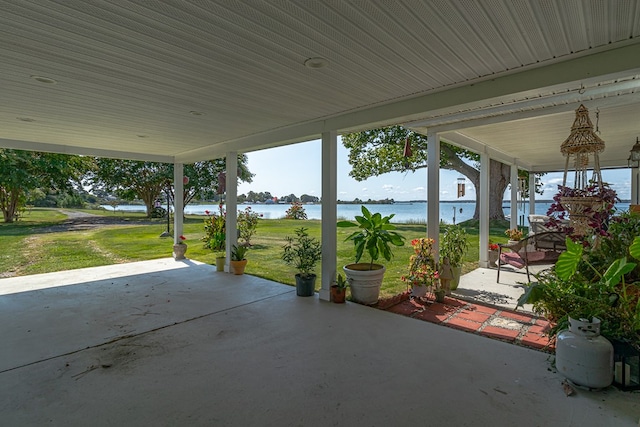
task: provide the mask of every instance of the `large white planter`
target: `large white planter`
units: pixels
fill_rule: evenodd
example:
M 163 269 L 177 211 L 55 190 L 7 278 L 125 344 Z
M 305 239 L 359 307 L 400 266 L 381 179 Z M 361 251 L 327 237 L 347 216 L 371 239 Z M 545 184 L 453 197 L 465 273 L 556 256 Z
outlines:
M 343 267 L 343 270 L 348 281 L 351 291 L 351 295 L 353 300 L 362 304 L 375 304 L 378 300 L 381 286 L 386 268 L 378 264 L 373 264 L 373 269 L 369 271 L 370 263 L 359 263 L 357 264 L 350 264 Z

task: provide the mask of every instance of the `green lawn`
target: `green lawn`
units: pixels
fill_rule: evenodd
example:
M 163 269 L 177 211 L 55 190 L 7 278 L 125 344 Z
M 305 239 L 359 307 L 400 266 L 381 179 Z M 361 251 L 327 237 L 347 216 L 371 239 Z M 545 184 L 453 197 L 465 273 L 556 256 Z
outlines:
M 44 232 L 46 227 L 64 221 L 66 217 L 54 209 L 34 209 L 15 224 L 0 224 L 0 244 L 4 249 L 0 257 L 0 273 L 10 273 L 14 275 L 25 275 L 160 258 L 171 256 L 173 239 L 159 237 L 166 228 L 166 222 L 157 219 L 153 224 L 137 225 L 136 221 L 144 219 L 142 214 L 129 214 L 125 216 L 133 224 L 124 226 L 106 226 L 101 229 L 64 232 Z M 298 221 L 294 220 L 275 219 L 260 221 L 249 252 L 246 273 L 288 284 L 293 284 L 295 271 L 280 259 L 286 235 L 294 235 L 294 229 L 303 226 L 308 228 L 309 234 L 319 238 L 321 231 L 321 222 L 317 220 Z M 406 272 L 409 258 L 412 252 L 409 240 L 426 235 L 425 224 L 398 224 L 398 230 L 406 239 L 406 246 L 395 248 L 392 262 L 386 263 L 387 271 L 380 296 L 389 296 L 404 291 L 407 286 L 399 279 Z M 184 231 L 188 246 L 187 258 L 215 265 L 215 254 L 204 248 L 200 239 L 203 235 L 203 217 L 186 217 Z M 476 268 L 478 257 L 478 236 L 477 221 L 463 224 L 470 237 L 470 249 L 465 259 L 464 272 Z M 353 243 L 343 241 L 353 229 L 338 229 L 338 266 L 353 262 Z M 492 223 L 491 240 L 495 242 L 506 242 L 504 230 L 508 228 L 508 221 Z M 107 216 L 117 215 L 123 217 L 122 213 L 113 214 L 107 211 L 90 211 Z

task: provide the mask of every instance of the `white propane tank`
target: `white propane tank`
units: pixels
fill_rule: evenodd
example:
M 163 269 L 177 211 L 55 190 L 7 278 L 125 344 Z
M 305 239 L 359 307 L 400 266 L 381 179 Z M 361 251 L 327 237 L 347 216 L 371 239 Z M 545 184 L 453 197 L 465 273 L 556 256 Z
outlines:
M 557 371 L 576 384 L 591 388 L 603 388 L 611 385 L 613 378 L 613 370 L 614 352 L 612 344 L 605 338 L 600 335 L 600 320 L 594 317 L 591 321 L 584 319 L 574 319 L 569 317 L 569 330 L 564 330 L 557 336 L 556 349 L 556 367 Z

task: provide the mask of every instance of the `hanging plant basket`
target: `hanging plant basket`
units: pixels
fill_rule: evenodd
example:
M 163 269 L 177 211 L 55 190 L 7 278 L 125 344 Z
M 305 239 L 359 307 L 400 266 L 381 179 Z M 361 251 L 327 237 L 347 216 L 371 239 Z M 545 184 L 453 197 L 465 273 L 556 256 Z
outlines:
M 574 229 L 573 233 L 577 235 L 584 235 L 593 228 L 591 224 L 593 213 L 601 210 L 603 201 L 601 198 L 593 196 L 587 196 L 585 197 L 561 197 L 560 202 L 565 209 L 569 214 L 569 225 Z

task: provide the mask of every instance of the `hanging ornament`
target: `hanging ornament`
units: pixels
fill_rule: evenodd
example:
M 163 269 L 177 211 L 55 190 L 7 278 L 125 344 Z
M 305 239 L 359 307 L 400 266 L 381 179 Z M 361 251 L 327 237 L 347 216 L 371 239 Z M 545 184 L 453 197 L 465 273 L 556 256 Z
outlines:
M 403 165 L 405 169 L 409 168 L 410 164 L 408 159 L 412 156 L 412 152 L 411 145 L 409 138 L 407 137 L 405 141 L 405 143 L 403 153 L 403 159 L 404 157 Z
M 461 177 L 457 179 L 457 196 L 458 198 L 466 196 L 465 195 L 465 178 Z
M 226 185 L 226 176 L 225 172 L 219 172 L 218 177 L 217 194 L 223 194 L 225 193 Z

